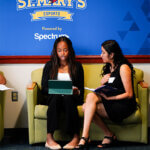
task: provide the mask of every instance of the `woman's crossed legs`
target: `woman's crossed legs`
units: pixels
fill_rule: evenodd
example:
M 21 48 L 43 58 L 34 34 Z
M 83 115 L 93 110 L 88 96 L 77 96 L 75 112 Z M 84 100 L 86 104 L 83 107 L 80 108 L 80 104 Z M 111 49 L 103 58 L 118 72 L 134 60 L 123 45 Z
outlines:
M 104 135 L 109 137 L 113 136 L 113 134 L 108 128 L 103 121 L 102 118 L 109 118 L 103 104 L 101 100 L 101 97 L 97 95 L 94 93 L 89 93 L 87 96 L 86 101 L 87 102 L 83 104 L 84 118 L 83 130 L 82 137 L 88 138 L 89 136 L 89 132 L 90 126 L 92 121 L 96 124 L 103 130 L 104 134 Z M 104 141 L 103 139 L 102 144 L 104 143 L 108 143 L 109 145 L 110 141 L 110 140 L 106 138 L 104 138 Z M 85 140 L 81 139 L 79 143 L 79 145 L 83 145 L 85 144 Z

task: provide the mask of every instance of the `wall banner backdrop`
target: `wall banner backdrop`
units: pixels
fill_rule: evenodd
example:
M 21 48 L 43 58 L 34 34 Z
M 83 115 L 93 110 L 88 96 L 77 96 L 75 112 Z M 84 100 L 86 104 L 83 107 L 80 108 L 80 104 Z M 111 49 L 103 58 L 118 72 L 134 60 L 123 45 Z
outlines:
M 150 0 L 15 0 L 1 0 L 0 3 L 0 56 L 39 56 L 50 55 L 52 50 L 55 39 L 61 36 L 67 36 L 72 40 L 76 55 L 98 55 L 101 53 L 100 48 L 101 43 L 106 40 L 111 39 L 117 40 L 121 47 L 125 55 L 150 55 Z

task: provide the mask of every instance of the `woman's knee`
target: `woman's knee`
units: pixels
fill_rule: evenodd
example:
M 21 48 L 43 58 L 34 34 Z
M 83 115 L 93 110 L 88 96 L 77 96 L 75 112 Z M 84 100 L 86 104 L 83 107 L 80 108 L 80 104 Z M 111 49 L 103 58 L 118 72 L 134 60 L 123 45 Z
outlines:
M 86 102 L 89 103 L 89 102 L 92 103 L 90 102 L 95 103 L 98 101 L 98 98 L 95 93 L 89 93 L 86 98 Z

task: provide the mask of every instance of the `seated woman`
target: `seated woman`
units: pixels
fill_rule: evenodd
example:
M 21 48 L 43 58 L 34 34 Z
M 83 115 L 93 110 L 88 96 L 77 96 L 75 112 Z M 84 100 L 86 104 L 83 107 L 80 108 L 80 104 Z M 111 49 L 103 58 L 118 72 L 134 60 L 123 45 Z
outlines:
M 47 116 L 47 138 L 45 146 L 48 148 L 53 149 L 61 149 L 61 147 L 54 139 L 53 135 L 56 129 L 58 129 L 58 125 L 60 113 L 63 111 L 65 112 L 66 133 L 70 134 L 73 138 L 72 139 L 68 144 L 63 147 L 65 149 L 72 149 L 78 144 L 79 140 L 79 128 L 80 130 L 79 122 L 79 118 L 77 109 L 77 105 L 82 105 L 83 103 L 84 87 L 84 75 L 82 65 L 78 62 L 75 61 L 75 53 L 72 46 L 72 42 L 66 37 L 59 37 L 55 42 L 53 48 L 52 54 L 51 57 L 51 61 L 48 61 L 45 66 L 43 71 L 42 84 L 42 91 L 45 96 L 47 96 L 47 99 L 46 99 L 48 107 Z M 49 94 L 48 96 L 48 80 L 50 79 L 65 80 L 72 80 L 73 86 L 73 95 L 59 95 Z
M 6 84 L 6 80 L 4 76 L 1 74 L 0 75 L 0 84 L 4 84 L 5 85 Z
M 105 64 L 103 68 L 102 75 L 103 76 L 101 82 L 102 85 L 107 85 L 118 89 L 123 92 L 113 95 L 109 95 L 111 96 L 106 95 L 103 93 L 90 93 L 87 95 L 86 102 L 83 106 L 84 116 L 84 121 L 82 137 L 79 142 L 78 146 L 76 146 L 76 149 L 80 149 L 88 146 L 89 135 L 89 131 L 90 127 L 92 121 L 100 127 L 104 133 L 104 138 L 101 144 L 97 146 L 100 147 L 107 147 L 113 145 L 117 138 L 113 132 L 109 129 L 103 121 L 103 117 L 109 119 L 114 122 L 118 123 L 129 116 L 130 115 L 136 110 L 136 104 L 133 83 L 133 78 L 134 72 L 133 67 L 123 55 L 121 50 L 118 44 L 115 40 L 108 40 L 103 43 L 101 47 L 102 53 L 101 52 L 101 57 L 103 61 Z

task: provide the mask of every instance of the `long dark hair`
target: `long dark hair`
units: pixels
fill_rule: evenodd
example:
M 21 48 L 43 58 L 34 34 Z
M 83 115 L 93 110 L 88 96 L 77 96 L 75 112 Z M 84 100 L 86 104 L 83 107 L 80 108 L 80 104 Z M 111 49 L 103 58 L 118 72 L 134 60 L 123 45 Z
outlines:
M 131 68 L 132 74 L 133 76 L 134 72 L 133 67 L 131 63 L 125 58 L 119 45 L 115 40 L 108 40 L 104 42 L 103 42 L 101 46 L 106 50 L 109 55 L 112 53 L 114 53 L 113 61 L 114 65 L 114 69 L 115 68 L 120 65 L 122 64 L 126 64 Z M 108 73 L 110 73 L 110 68 L 111 64 L 110 63 L 106 63 L 103 68 L 102 71 L 102 76 Z
M 68 46 L 68 50 L 69 52 L 67 61 L 68 61 L 69 68 L 69 72 L 71 79 L 74 75 L 75 76 L 76 71 L 75 58 L 75 52 L 73 48 L 72 43 L 70 39 L 64 36 L 60 36 L 62 37 L 57 38 L 54 43 L 53 49 L 51 55 L 52 67 L 51 74 L 50 78 L 53 79 L 54 79 L 54 78 L 58 72 L 58 68 L 60 67 L 60 62 L 59 58 L 57 54 L 57 47 L 58 43 L 62 41 L 66 42 L 66 43 Z

